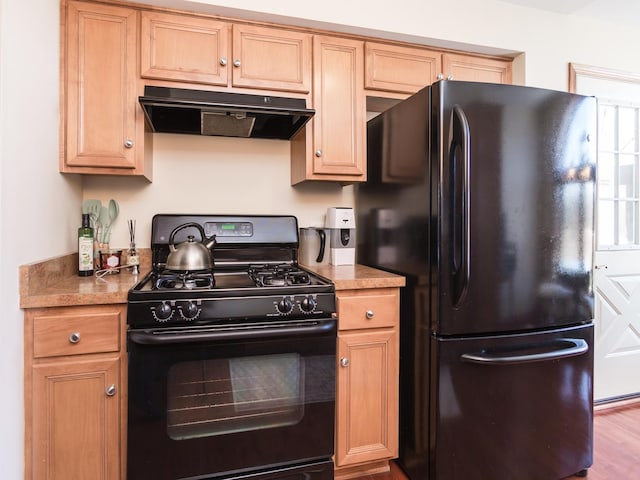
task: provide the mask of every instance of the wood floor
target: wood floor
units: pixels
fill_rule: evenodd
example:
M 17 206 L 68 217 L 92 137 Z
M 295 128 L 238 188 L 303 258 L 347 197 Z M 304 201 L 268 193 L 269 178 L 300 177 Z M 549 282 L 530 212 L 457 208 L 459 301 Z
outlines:
M 594 464 L 588 471 L 587 480 L 625 480 L 640 479 L 640 399 L 630 402 L 604 406 L 596 408 L 594 420 Z M 366 476 L 354 480 L 407 480 L 407 478 L 399 467 L 392 463 L 390 472 L 382 474 Z M 569 477 L 564 480 L 573 480 L 586 477 Z M 476 480 L 492 480 L 490 479 L 472 479 Z

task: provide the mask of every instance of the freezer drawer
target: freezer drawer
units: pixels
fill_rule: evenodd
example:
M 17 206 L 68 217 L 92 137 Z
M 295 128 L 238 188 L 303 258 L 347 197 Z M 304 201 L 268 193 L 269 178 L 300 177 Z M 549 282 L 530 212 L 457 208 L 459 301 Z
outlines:
M 582 326 L 530 334 L 450 339 L 432 338 L 430 433 L 430 480 L 467 480 L 471 478 L 498 480 L 558 480 L 587 468 L 592 464 L 593 411 L 592 406 L 593 325 Z

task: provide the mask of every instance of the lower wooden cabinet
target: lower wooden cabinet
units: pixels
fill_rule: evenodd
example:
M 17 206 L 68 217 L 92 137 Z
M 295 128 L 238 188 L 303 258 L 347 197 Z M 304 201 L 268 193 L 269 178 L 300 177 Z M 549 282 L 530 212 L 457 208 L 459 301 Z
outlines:
M 50 308 L 27 310 L 25 314 L 25 479 L 69 480 L 73 479 L 114 480 L 124 478 L 121 452 L 124 436 L 126 364 L 123 351 L 126 307 L 115 305 L 101 306 Z
M 399 290 L 395 288 L 337 291 L 339 333 L 338 337 L 337 396 L 336 419 L 335 478 L 348 478 L 388 470 L 388 460 L 398 457 L 398 377 L 399 349 L 398 327 L 399 309 Z

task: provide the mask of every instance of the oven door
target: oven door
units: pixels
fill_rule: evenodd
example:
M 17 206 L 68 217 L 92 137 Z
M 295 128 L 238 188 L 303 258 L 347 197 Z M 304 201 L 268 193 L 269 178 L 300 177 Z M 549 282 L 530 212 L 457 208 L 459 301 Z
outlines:
M 143 330 L 131 329 L 128 333 L 129 365 L 127 475 L 129 480 L 148 479 L 163 480 L 248 477 L 333 479 L 332 459 L 334 440 L 336 337 L 336 319 L 228 326 L 215 326 Z

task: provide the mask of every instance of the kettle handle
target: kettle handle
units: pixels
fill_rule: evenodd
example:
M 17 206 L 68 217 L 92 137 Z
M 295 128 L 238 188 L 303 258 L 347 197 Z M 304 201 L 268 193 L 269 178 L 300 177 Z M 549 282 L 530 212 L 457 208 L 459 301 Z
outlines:
M 320 238 L 320 246 L 317 258 L 316 259 L 316 263 L 321 263 L 324 257 L 326 240 L 326 234 L 324 230 L 318 228 L 317 232 Z
M 181 230 L 189 227 L 193 227 L 197 229 L 200 233 L 202 242 L 205 242 L 206 239 L 205 234 L 203 227 L 199 224 L 194 222 L 190 222 L 181 225 L 175 228 L 171 233 L 169 237 L 169 245 L 170 251 L 175 251 L 174 238 L 176 233 Z

